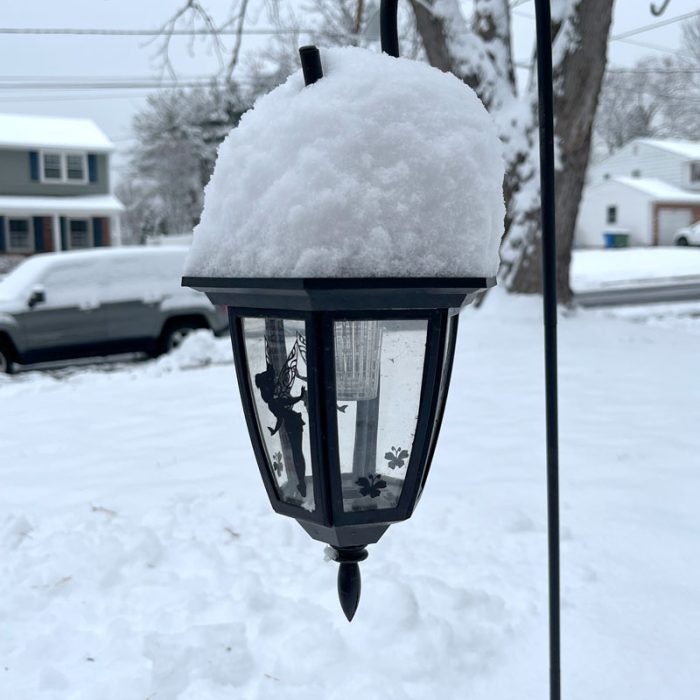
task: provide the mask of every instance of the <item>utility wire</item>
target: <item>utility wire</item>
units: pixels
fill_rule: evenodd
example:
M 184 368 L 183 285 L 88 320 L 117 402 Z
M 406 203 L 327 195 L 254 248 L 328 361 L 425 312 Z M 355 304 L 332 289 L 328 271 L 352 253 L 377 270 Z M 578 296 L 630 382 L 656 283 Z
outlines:
M 252 35 L 278 35 L 311 34 L 318 32 L 318 28 L 291 28 L 287 27 L 275 28 L 248 28 L 241 31 L 231 28 L 223 28 L 175 29 L 166 32 L 161 29 L 119 29 L 97 28 L 38 28 L 16 27 L 0 27 L 0 35 L 34 35 L 73 36 L 132 36 L 155 37 L 164 35 L 181 36 L 205 36 L 218 35 L 225 36 Z M 695 10 L 675 17 L 657 21 L 634 29 L 611 36 L 610 40 L 620 40 L 688 19 L 700 15 L 700 10 Z M 519 6 L 530 0 L 512 0 L 511 9 Z M 520 12 L 516 14 L 533 19 L 532 15 Z M 344 36 L 344 33 L 330 34 L 336 36 Z
M 170 89 L 218 86 L 227 84 L 222 78 L 209 75 L 192 75 L 174 79 L 161 79 L 148 76 L 69 76 L 58 78 L 47 76 L 0 76 L 0 88 L 12 91 L 35 90 L 115 90 Z M 611 68 L 606 72 L 630 75 L 700 75 L 700 69 L 689 68 L 667 69 Z M 518 63 L 516 67 L 529 68 L 529 64 Z
M 89 28 L 16 28 L 0 27 L 0 34 L 13 35 L 29 35 L 78 36 L 127 36 L 154 37 L 170 35 L 175 36 L 207 36 L 218 35 L 222 36 L 255 35 L 281 35 L 310 34 L 315 33 L 319 29 L 283 28 L 263 28 L 259 29 L 251 28 L 240 31 L 236 29 L 211 29 L 207 28 L 195 29 L 176 29 L 165 31 L 161 29 L 123 29 Z
M 620 40 L 658 28 L 679 22 L 700 15 L 700 10 L 696 10 L 685 14 L 648 24 L 641 27 L 614 35 L 610 36 L 610 40 Z

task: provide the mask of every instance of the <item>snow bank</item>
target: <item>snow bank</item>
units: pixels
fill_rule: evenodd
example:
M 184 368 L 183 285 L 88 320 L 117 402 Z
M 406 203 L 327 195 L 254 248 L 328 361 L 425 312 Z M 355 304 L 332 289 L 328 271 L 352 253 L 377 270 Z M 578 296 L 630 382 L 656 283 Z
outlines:
M 185 272 L 197 276 L 420 276 L 495 275 L 499 263 L 498 254 L 505 212 L 502 190 L 504 167 L 496 128 L 475 93 L 456 78 L 421 63 L 355 48 L 323 50 L 324 78 L 306 88 L 300 71 L 257 103 L 220 147 L 217 164 L 205 194 L 205 203 Z

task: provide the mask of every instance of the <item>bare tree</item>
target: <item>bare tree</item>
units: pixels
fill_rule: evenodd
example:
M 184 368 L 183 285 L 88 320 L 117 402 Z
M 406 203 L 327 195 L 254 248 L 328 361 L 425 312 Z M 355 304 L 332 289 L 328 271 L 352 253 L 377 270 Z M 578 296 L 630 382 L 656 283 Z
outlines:
M 453 72 L 475 90 L 494 117 L 505 145 L 507 171 L 504 187 L 507 211 L 506 230 L 502 247 L 502 277 L 509 290 L 529 293 L 540 292 L 541 280 L 538 181 L 538 159 L 534 149 L 537 137 L 535 98 L 532 86 L 520 94 L 515 80 L 511 45 L 510 4 L 508 0 L 474 0 L 472 17 L 465 15 L 458 0 L 412 0 L 416 21 L 432 65 Z M 558 293 L 563 302 L 570 301 L 569 270 L 574 229 L 590 151 L 592 126 L 606 62 L 608 36 L 614 0 L 594 0 L 578 1 L 553 0 L 552 5 L 556 125 L 558 158 L 556 203 L 558 248 Z
M 199 32 L 212 49 L 217 57 L 220 69 L 227 82 L 232 82 L 234 71 L 239 61 L 245 23 L 249 7 L 249 0 L 232 0 L 228 15 L 222 23 L 218 24 L 213 15 L 200 0 L 185 0 L 160 28 L 160 37 L 157 50 L 157 56 L 160 61 L 162 69 L 176 78 L 176 72 L 171 60 L 170 49 L 175 30 L 182 26 L 192 32 L 190 39 L 189 48 L 192 53 Z M 233 30 L 234 42 L 230 50 L 227 50 L 222 38 L 222 31 Z M 224 58 L 228 53 L 228 59 Z
M 198 220 L 201 211 L 204 188 L 209 179 L 214 166 L 218 145 L 238 122 L 248 105 L 236 94 L 213 83 L 209 89 L 175 90 L 150 96 L 145 108 L 135 116 L 133 127 L 137 145 L 131 151 L 127 180 L 132 184 L 128 187 L 124 186 L 122 193 L 126 197 L 127 214 L 124 222 L 133 229 L 132 234 L 137 237 L 145 233 L 179 233 L 191 230 Z M 139 230 L 134 219 L 139 217 L 143 220 Z
M 683 27 L 683 42 L 681 48 L 665 58 L 650 57 L 639 60 L 632 68 L 610 67 L 606 74 L 594 127 L 596 136 L 606 144 L 608 154 L 636 137 L 658 137 L 700 139 L 700 120 L 697 115 L 700 102 L 700 16 L 685 23 Z
M 506 231 L 502 247 L 503 268 L 502 277 L 509 290 L 538 293 L 541 284 L 538 179 L 536 100 L 532 85 L 520 92 L 515 78 L 511 42 L 511 3 L 507 0 L 473 0 L 471 14 L 467 15 L 460 0 L 410 0 L 420 45 L 415 45 L 404 55 L 423 54 L 434 67 L 453 73 L 474 89 L 496 120 L 505 148 L 507 167 L 504 189 L 507 208 Z M 556 124 L 555 129 L 558 144 L 557 198 L 558 238 L 558 283 L 560 298 L 566 303 L 571 297 L 568 279 L 574 228 L 591 146 L 592 127 L 606 63 L 608 37 L 614 0 L 552 0 Z M 363 43 L 362 28 L 376 5 L 364 0 L 312 0 L 307 9 L 316 15 L 319 35 L 328 43 Z M 201 3 L 190 0 L 179 10 L 177 21 L 188 13 L 207 26 L 213 22 Z M 239 0 L 232 3 L 226 27 L 232 22 L 242 30 L 246 9 Z M 280 21 L 283 3 L 276 0 L 267 0 L 268 11 Z M 164 28 L 165 32 L 174 25 L 171 20 Z
M 656 132 L 655 120 L 662 107 L 660 97 L 649 91 L 648 73 L 622 70 L 611 70 L 606 73 L 600 97 L 599 104 L 594 126 L 596 136 L 604 142 L 608 154 L 620 148 L 633 139 L 653 136 Z

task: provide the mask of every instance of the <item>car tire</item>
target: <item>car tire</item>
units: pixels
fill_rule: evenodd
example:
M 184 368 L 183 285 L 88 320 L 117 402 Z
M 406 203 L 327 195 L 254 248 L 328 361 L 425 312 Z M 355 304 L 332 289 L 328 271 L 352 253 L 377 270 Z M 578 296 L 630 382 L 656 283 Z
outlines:
M 676 241 L 676 245 L 684 247 L 689 245 L 689 241 L 688 241 L 687 237 L 683 236 L 679 236 Z
M 10 352 L 5 344 L 0 344 L 0 374 L 12 374 L 14 370 L 14 364 Z
M 167 324 L 162 333 L 159 344 L 159 354 L 164 354 L 176 349 L 190 333 L 203 327 L 191 321 L 183 321 Z

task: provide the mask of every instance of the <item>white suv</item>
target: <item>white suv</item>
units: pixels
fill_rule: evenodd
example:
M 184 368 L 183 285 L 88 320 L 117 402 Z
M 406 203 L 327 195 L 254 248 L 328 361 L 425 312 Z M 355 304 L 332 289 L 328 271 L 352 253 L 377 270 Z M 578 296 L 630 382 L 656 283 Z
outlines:
M 23 364 L 131 352 L 143 352 L 156 355 L 174 348 L 191 329 L 208 328 L 217 333 L 225 331 L 228 322 L 226 310 L 212 306 L 205 295 L 181 286 L 181 277 L 187 253 L 187 247 L 124 247 L 34 255 L 24 261 L 0 282 L 0 372 L 11 372 L 13 363 Z
M 679 229 L 674 236 L 674 244 L 678 246 L 700 245 L 700 221 L 699 221 L 689 226 Z

